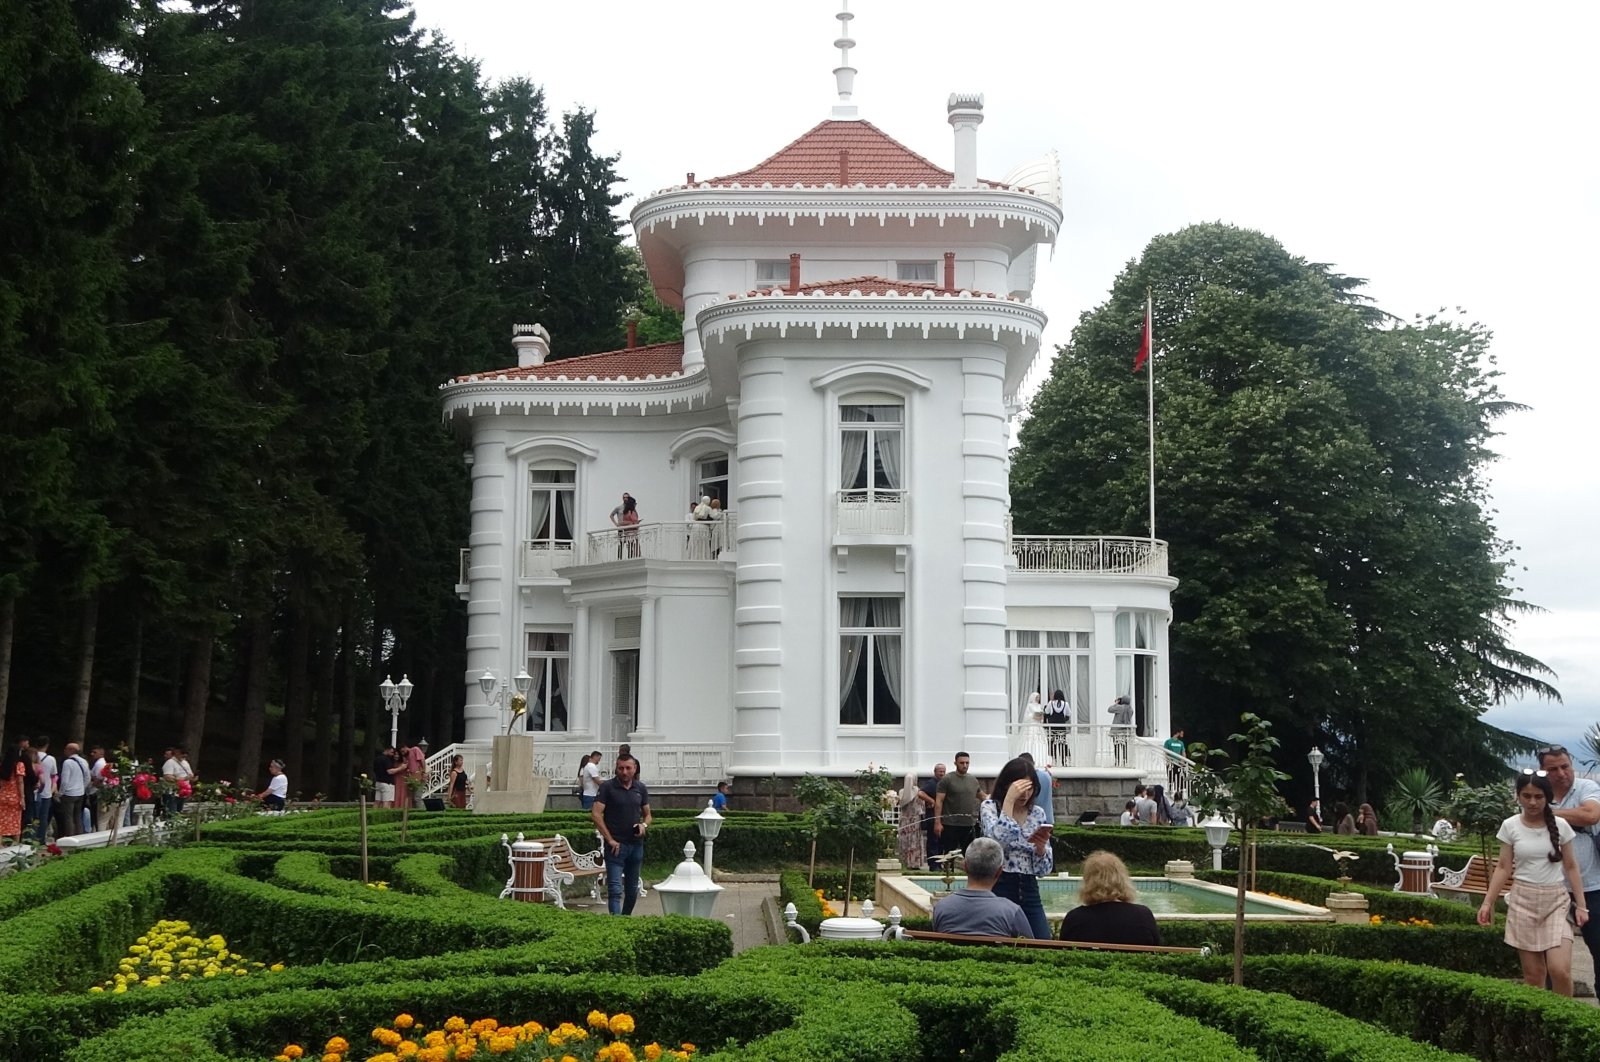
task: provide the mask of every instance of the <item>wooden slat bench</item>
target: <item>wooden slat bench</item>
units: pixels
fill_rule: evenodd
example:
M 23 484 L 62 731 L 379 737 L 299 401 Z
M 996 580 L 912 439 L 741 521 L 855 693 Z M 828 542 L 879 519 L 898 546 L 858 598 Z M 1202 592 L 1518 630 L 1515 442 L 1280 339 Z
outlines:
M 599 900 L 599 884 L 604 872 L 603 849 L 578 854 L 565 837 L 559 834 L 552 837 L 530 839 L 544 847 L 547 854 L 544 891 L 547 898 L 559 907 L 565 907 L 561 886 L 574 883 L 579 877 L 590 877 L 590 900 Z
M 1460 870 L 1453 871 L 1446 868 L 1439 868 L 1440 880 L 1433 885 L 1435 891 L 1464 894 L 1480 897 L 1486 895 L 1495 860 L 1486 861 L 1479 855 L 1472 855 Z
M 1116 944 L 1006 937 L 970 934 L 958 934 L 919 930 L 903 930 L 901 939 L 968 945 L 1000 946 L 1052 950 L 1089 950 L 1146 953 L 1211 955 L 1210 947 L 1187 947 Z

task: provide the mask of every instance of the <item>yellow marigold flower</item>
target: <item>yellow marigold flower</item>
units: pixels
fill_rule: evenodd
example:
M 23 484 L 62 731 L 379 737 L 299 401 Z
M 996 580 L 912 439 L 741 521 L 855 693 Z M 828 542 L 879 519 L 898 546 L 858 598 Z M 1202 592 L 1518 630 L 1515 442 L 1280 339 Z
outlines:
M 372 1038 L 386 1047 L 393 1047 L 401 1042 L 402 1037 L 396 1031 L 383 1027 L 373 1029 Z
M 696 1050 L 694 1043 L 685 1042 L 681 1046 L 684 1052 L 692 1055 Z
M 289 1044 L 283 1050 L 283 1054 L 292 1060 L 298 1059 L 302 1057 L 304 1053 L 304 1049 L 296 1044 Z
M 267 968 L 269 972 L 280 972 L 285 968 L 283 963 L 275 963 Z
M 343 1056 L 337 1053 L 333 1053 L 325 1053 L 322 1057 L 321 1062 L 343 1062 Z
M 288 1059 L 288 1055 L 280 1054 L 274 1057 L 273 1062 L 292 1062 Z
M 625 1013 L 619 1013 L 612 1016 L 609 1023 L 609 1028 L 612 1034 L 619 1036 L 632 1034 L 635 1030 L 635 1023 L 632 1017 Z
M 611 1043 L 611 1062 L 636 1062 L 635 1055 L 627 1044 L 621 1041 Z
M 561 1060 L 561 1062 L 579 1062 L 579 1060 L 571 1055 L 564 1055 Z
M 608 1024 L 608 1015 L 597 1009 L 590 1011 L 587 1017 L 587 1022 L 591 1027 L 600 1028 L 606 1028 Z
M 459 1016 L 451 1016 L 444 1024 L 444 1030 L 451 1032 L 459 1032 L 467 1029 L 467 1023 Z
M 476 1046 L 472 1041 L 467 1041 L 456 1046 L 455 1051 L 455 1058 L 456 1062 L 467 1062 L 474 1057 L 476 1050 Z
M 395 1017 L 393 1024 L 396 1029 L 409 1029 L 415 1024 L 415 1020 L 413 1016 L 408 1013 L 403 1013 Z
M 645 1059 L 649 1062 L 658 1062 L 662 1055 L 662 1049 L 659 1043 L 653 1042 L 644 1047 L 643 1051 Z
M 325 1052 L 342 1054 L 349 1052 L 349 1044 L 347 1040 L 341 1036 L 336 1035 L 328 1040 L 324 1047 Z
M 489 1049 L 492 1054 L 505 1054 L 515 1050 L 517 1044 L 514 1037 L 505 1035 L 496 1035 L 489 1040 Z
M 387 1052 L 369 1057 L 368 1062 L 399 1062 L 394 1054 Z

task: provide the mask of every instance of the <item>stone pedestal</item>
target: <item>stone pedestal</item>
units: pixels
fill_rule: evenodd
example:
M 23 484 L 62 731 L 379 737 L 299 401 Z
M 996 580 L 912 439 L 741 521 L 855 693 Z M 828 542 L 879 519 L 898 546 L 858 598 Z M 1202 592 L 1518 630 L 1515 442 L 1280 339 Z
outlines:
M 1192 879 L 1194 875 L 1194 866 L 1191 861 L 1183 860 L 1172 860 L 1165 863 L 1165 873 L 1168 878 L 1175 879 Z
M 489 787 L 477 789 L 472 807 L 475 814 L 535 814 L 544 812 L 549 790 L 549 779 L 534 773 L 534 739 L 530 734 L 494 735 L 492 742 Z
M 1335 924 L 1365 924 L 1369 923 L 1368 905 L 1366 897 L 1360 894 L 1344 892 L 1334 892 L 1329 894 L 1324 904 L 1332 913 Z

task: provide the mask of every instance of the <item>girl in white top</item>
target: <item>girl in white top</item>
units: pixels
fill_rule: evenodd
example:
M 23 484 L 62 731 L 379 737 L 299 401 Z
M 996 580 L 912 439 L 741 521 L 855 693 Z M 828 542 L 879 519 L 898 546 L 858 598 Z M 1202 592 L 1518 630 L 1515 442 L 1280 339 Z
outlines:
M 1580 872 L 1571 846 L 1575 833 L 1567 821 L 1552 814 L 1553 789 L 1544 771 L 1525 770 L 1518 778 L 1516 796 L 1522 812 L 1503 821 L 1496 838 L 1501 842 L 1499 857 L 1477 916 L 1480 925 L 1492 924 L 1496 900 L 1510 882 L 1516 886 L 1507 896 L 1506 942 L 1519 950 L 1526 985 L 1542 987 L 1548 978 L 1553 991 L 1572 996 L 1571 958 L 1572 928 L 1568 921 L 1569 903 L 1579 928 L 1589 921 Z
M 282 812 L 285 808 L 288 789 L 288 781 L 284 772 L 285 766 L 282 760 L 274 759 L 269 763 L 269 772 L 271 776 L 268 787 L 256 796 L 261 800 L 265 810 Z

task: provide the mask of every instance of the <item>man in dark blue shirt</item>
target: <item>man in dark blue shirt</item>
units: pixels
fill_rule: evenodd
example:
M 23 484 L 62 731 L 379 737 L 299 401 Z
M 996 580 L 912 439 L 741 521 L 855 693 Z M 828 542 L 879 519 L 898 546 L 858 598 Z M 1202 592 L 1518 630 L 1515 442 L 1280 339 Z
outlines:
M 638 763 L 630 754 L 617 758 L 614 776 L 602 782 L 591 812 L 597 830 L 601 835 L 605 852 L 609 913 L 631 915 L 636 902 L 644 851 L 644 837 L 652 819 L 647 787 L 637 779 Z

